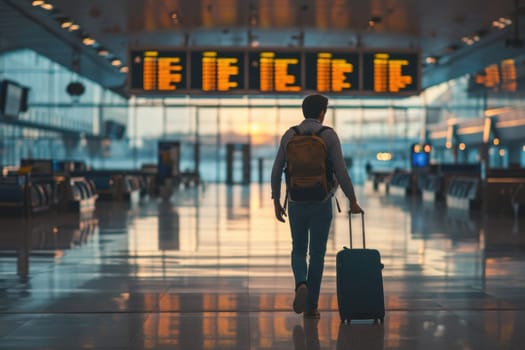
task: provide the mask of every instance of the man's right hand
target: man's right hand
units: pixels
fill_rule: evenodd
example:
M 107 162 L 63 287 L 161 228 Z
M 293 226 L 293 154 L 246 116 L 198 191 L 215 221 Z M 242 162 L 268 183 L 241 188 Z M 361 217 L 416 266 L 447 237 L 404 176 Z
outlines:
M 361 208 L 357 202 L 352 202 L 354 203 L 350 203 L 350 213 L 352 214 L 363 213 L 364 215 L 364 210 Z
M 277 220 L 284 223 L 285 222 L 284 218 L 286 215 L 286 213 L 284 209 L 281 205 L 279 200 L 278 199 L 274 199 L 274 206 L 275 216 Z

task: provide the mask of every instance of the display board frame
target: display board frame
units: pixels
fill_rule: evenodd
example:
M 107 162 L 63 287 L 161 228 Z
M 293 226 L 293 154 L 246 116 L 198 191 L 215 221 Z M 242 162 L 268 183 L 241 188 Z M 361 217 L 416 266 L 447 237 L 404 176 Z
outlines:
M 128 90 L 130 94 L 142 97 L 168 97 L 188 95 L 199 97 L 255 95 L 274 95 L 291 96 L 304 95 L 312 93 L 320 93 L 328 96 L 339 97 L 352 96 L 375 97 L 406 97 L 419 95 L 422 90 L 421 85 L 422 70 L 421 55 L 420 50 L 406 49 L 354 49 L 313 47 L 299 48 L 267 47 L 256 47 L 252 48 L 240 47 L 165 47 L 129 47 L 128 52 L 129 71 L 128 82 Z M 194 87 L 199 85 L 192 81 L 192 72 L 196 63 L 191 60 L 193 54 L 201 52 L 214 52 L 240 53 L 244 59 L 242 75 L 244 88 L 234 89 L 227 91 L 206 91 Z M 250 55 L 262 52 L 273 52 L 286 55 L 296 53 L 300 55 L 300 79 L 301 89 L 297 91 L 263 91 L 253 88 L 253 78 L 250 74 Z M 350 89 L 342 91 L 321 91 L 307 87 L 307 55 L 327 52 L 336 55 L 357 55 L 358 59 L 357 68 L 357 79 L 358 85 L 357 89 Z M 411 62 L 415 88 L 394 92 L 377 92 L 364 89 L 363 64 L 363 56 L 383 53 L 397 55 L 409 55 L 417 62 Z M 184 87 L 170 91 L 155 90 L 147 91 L 137 85 L 137 75 L 141 72 L 135 67 L 137 54 L 146 51 L 169 52 L 178 52 L 184 54 L 186 64 L 184 78 Z

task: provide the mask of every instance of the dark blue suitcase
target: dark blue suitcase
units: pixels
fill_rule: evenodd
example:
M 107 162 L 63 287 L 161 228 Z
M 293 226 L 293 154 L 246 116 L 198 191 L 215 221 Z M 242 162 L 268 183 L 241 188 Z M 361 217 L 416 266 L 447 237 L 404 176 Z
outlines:
M 340 316 L 342 322 L 350 322 L 353 320 L 364 320 L 368 319 L 383 323 L 385 314 L 383 284 L 382 272 L 383 266 L 381 260 L 379 251 L 372 249 L 366 249 L 365 242 L 365 236 L 364 213 L 361 214 L 363 235 L 363 249 L 353 249 L 352 244 L 352 237 L 351 214 L 349 214 L 350 234 L 350 248 L 345 247 L 337 253 L 336 260 L 337 287 L 338 305 Z

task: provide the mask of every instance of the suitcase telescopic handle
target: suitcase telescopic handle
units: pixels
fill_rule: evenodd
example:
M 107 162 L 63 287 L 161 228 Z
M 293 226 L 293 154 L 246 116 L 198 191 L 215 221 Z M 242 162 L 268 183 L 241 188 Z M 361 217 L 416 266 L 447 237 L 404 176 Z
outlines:
M 365 230 L 364 217 L 364 213 L 362 212 L 359 214 L 361 215 L 362 229 L 363 249 L 367 248 L 366 247 L 365 240 Z M 350 249 L 354 248 L 353 247 L 352 240 L 352 224 L 351 222 L 352 212 L 349 211 L 349 216 L 348 214 L 349 220 L 349 225 L 350 243 Z

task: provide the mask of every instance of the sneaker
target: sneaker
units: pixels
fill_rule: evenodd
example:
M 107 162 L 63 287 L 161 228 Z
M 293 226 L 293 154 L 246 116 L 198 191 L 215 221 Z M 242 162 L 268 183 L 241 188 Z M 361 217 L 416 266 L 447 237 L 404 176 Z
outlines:
M 308 289 L 306 285 L 307 284 L 302 284 L 296 289 L 295 294 L 295 296 L 293 304 L 293 309 L 295 313 L 299 314 L 303 312 L 304 311 L 308 296 Z
M 318 310 L 316 309 L 314 310 L 305 310 L 303 314 L 303 317 L 306 319 L 316 319 L 316 320 L 320 319 L 320 314 Z

